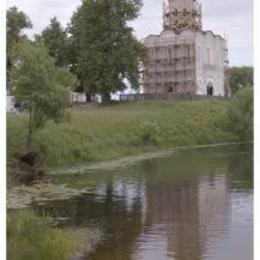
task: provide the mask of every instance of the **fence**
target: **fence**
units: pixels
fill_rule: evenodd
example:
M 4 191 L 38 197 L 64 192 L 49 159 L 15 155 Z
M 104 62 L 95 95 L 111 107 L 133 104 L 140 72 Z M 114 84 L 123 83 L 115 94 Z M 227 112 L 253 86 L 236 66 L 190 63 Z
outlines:
M 137 101 L 156 100 L 202 100 L 222 100 L 229 99 L 228 97 L 218 96 L 214 96 L 194 95 L 174 95 L 170 93 L 147 93 L 145 94 L 121 94 L 120 97 L 120 101 Z

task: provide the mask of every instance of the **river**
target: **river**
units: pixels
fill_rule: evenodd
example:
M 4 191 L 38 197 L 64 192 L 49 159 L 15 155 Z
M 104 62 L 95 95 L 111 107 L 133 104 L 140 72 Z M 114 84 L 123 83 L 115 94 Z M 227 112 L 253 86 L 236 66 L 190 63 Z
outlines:
M 107 170 L 103 169 L 93 170 L 83 174 L 61 174 L 52 176 L 52 185 L 64 185 L 68 188 L 75 190 L 85 190 L 79 194 L 67 197 L 45 201 L 43 197 L 41 201 L 33 200 L 29 206 L 40 212 L 46 212 L 57 220 L 61 226 L 77 228 L 92 227 L 98 227 L 103 233 L 102 241 L 90 252 L 84 255 L 81 259 L 98 260 L 212 260 L 253 260 L 253 159 L 252 146 L 233 145 L 222 147 L 197 149 L 178 152 L 164 158 L 154 158 L 136 162 L 130 165 Z

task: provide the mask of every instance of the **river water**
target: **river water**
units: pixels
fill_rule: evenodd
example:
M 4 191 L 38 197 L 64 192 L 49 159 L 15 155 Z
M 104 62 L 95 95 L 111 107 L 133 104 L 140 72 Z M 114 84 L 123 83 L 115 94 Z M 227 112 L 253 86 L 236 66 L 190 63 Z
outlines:
M 106 170 L 101 169 L 78 175 L 61 175 L 52 177 L 52 183 L 56 185 L 65 184 L 72 189 L 81 189 L 88 188 L 82 194 L 62 199 L 51 200 L 46 203 L 32 203 L 32 207 L 37 210 L 46 212 L 58 220 L 61 226 L 77 228 L 92 227 L 97 227 L 103 231 L 103 240 L 90 252 L 81 259 L 98 260 L 211 260 L 253 260 L 253 161 L 252 146 L 235 146 L 198 149 L 173 153 L 171 157 L 146 160 L 123 167 Z

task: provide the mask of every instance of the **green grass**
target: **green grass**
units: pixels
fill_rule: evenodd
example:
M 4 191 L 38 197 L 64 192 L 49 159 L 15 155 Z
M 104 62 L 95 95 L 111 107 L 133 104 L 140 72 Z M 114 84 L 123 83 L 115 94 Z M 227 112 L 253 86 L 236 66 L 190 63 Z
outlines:
M 7 224 L 7 255 L 9 260 L 60 260 L 70 259 L 71 256 L 79 252 L 84 250 L 85 244 L 84 240 L 80 238 L 76 232 L 61 229 L 51 226 L 49 218 L 37 216 L 33 211 L 23 210 L 24 211 L 8 213 Z
M 139 153 L 183 146 L 187 146 L 218 143 L 223 142 L 234 141 L 234 136 L 223 129 L 224 117 L 226 113 L 229 101 L 211 100 L 209 101 L 157 101 L 133 103 L 117 104 L 109 106 L 81 106 L 70 109 L 70 121 L 57 124 L 49 122 L 46 127 L 37 133 L 35 145 L 41 152 L 44 156 L 45 166 L 50 167 L 64 167 L 106 160 Z M 7 143 L 9 159 L 16 152 L 22 152 L 25 148 L 27 116 L 19 116 L 9 114 L 7 118 Z

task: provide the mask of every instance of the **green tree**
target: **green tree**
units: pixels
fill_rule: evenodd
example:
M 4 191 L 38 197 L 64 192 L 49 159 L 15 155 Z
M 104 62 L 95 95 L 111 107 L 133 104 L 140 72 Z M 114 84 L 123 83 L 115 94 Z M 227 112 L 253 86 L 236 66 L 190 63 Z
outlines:
M 33 139 L 37 130 L 45 125 L 46 122 L 51 119 L 58 122 L 65 116 L 65 108 L 68 107 L 70 98 L 69 97 L 70 93 L 69 89 L 72 85 L 74 81 L 74 76 L 69 72 L 63 68 L 55 67 L 55 60 L 49 56 L 47 49 L 37 45 L 28 43 L 23 43 L 18 45 L 15 54 L 15 65 L 12 71 L 11 76 L 13 91 L 16 100 L 24 103 L 29 113 L 29 117 L 27 141 L 27 149 L 29 150 L 33 143 Z
M 135 89 L 139 89 L 139 79 L 140 75 L 139 70 L 140 61 L 144 59 L 145 55 L 145 48 L 133 35 L 133 29 L 126 24 L 138 17 L 142 2 L 141 0 L 101 0 L 97 1 L 91 0 L 83 0 L 82 4 L 74 14 L 72 18 L 69 30 L 71 37 L 71 46 L 74 51 L 73 55 L 74 62 L 73 67 L 82 85 L 87 93 L 98 93 L 102 95 L 103 102 L 108 102 L 110 99 L 110 94 L 122 90 L 126 88 L 125 79 L 127 79 Z
M 66 67 L 68 64 L 68 50 L 67 37 L 66 30 L 62 28 L 61 23 L 57 20 L 56 16 L 50 20 L 50 25 L 46 28 L 45 28 L 40 36 L 37 36 L 37 40 L 38 40 L 44 44 L 47 48 L 50 56 L 52 56 L 55 60 L 56 65 L 62 67 Z
M 7 11 L 7 50 L 11 49 L 14 44 L 18 43 L 18 42 L 27 37 L 23 34 L 23 30 L 27 28 L 32 28 L 32 24 L 30 20 L 27 15 L 23 12 L 18 10 L 16 6 L 9 8 Z
M 253 139 L 253 113 L 254 115 L 253 108 L 253 88 L 242 88 L 242 89 L 237 92 L 237 93 L 232 99 L 228 109 L 227 118 L 227 125 L 229 129 L 230 130 L 237 136 L 240 141 L 248 141 Z
M 242 67 L 234 67 L 230 68 L 230 85 L 232 93 L 235 94 L 240 88 L 247 87 L 252 87 L 254 84 L 254 78 L 253 80 L 254 75 L 254 71 L 253 67 L 244 66 Z
M 9 82 L 10 78 L 10 72 L 12 68 L 12 51 L 15 45 L 23 40 L 27 39 L 26 35 L 23 32 L 24 29 L 32 28 L 32 24 L 30 20 L 27 15 L 23 12 L 18 10 L 17 7 L 13 6 L 8 9 L 6 19 L 7 17 L 7 79 Z

